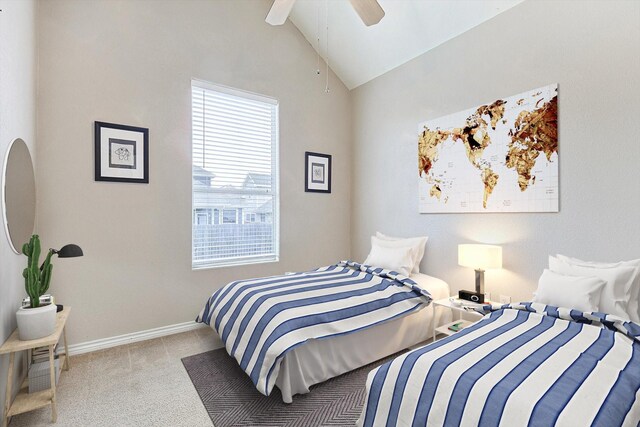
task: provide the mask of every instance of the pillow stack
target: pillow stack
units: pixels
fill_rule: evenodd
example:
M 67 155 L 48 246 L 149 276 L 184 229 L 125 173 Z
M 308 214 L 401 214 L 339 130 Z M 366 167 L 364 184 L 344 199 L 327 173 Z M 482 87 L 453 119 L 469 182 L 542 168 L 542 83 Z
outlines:
M 596 277 L 570 276 L 564 275 L 545 269 L 539 280 L 538 287 L 534 295 L 534 302 L 561 307 L 565 307 L 579 310 L 585 312 L 589 312 L 598 311 L 598 306 L 600 301 L 603 288 L 607 282 Z
M 574 258 L 567 257 L 562 255 L 557 255 L 558 259 L 566 263 L 580 267 L 607 270 L 605 269 L 628 268 L 635 269 L 630 280 L 626 285 L 630 287 L 630 291 L 629 293 L 630 299 L 626 299 L 627 305 L 627 311 L 629 315 L 629 319 L 636 323 L 640 321 L 640 303 L 638 300 L 640 296 L 640 259 L 610 263 L 600 262 L 594 262 L 584 261 Z
M 371 251 L 364 262 L 367 265 L 393 270 L 402 275 L 409 276 L 413 273 L 419 273 L 419 264 L 424 256 L 425 248 L 428 237 L 400 238 L 388 236 L 377 231 L 376 236 L 371 236 Z
M 534 301 L 559 306 L 577 309 L 583 311 L 596 311 L 613 315 L 636 322 L 640 322 L 638 299 L 640 291 L 640 259 L 613 263 L 608 263 L 584 261 L 561 255 L 549 257 L 549 270 L 545 270 L 539 281 L 538 289 L 535 294 Z

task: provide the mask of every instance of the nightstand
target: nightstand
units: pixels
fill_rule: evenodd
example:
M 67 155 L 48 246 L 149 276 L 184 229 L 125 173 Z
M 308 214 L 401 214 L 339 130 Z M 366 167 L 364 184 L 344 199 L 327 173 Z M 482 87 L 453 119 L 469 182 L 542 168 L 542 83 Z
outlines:
M 54 348 L 62 336 L 65 346 L 63 370 L 69 370 L 68 342 L 66 336 L 66 323 L 71 307 L 65 306 L 63 310 L 56 314 L 56 328 L 52 335 L 34 340 L 24 341 L 19 340 L 17 328 L 0 348 L 0 355 L 9 353 L 9 367 L 6 388 L 4 416 L 2 420 L 2 427 L 6 427 L 12 416 L 50 405 L 52 412 L 52 422 L 55 423 L 57 419 L 57 410 L 55 372 Z M 23 384 L 15 399 L 12 402 L 12 388 L 15 354 L 20 351 L 29 350 L 44 346 L 48 347 L 49 357 L 50 389 L 28 394 L 28 376 Z
M 464 307 L 453 304 L 449 298 L 443 298 L 445 299 L 435 300 L 431 302 L 434 320 L 433 325 L 433 342 L 435 342 L 438 334 L 443 334 L 447 336 L 455 335 L 453 334 L 458 333 L 447 328 L 458 323 L 462 324 L 462 329 L 474 323 L 478 320 L 483 317 L 483 315 L 475 311 L 465 309 Z M 476 320 L 472 321 L 460 319 L 443 325 L 437 328 L 435 323 L 436 315 L 436 309 L 439 307 L 450 308 L 453 313 L 457 312 L 460 314 L 465 313 L 477 318 Z M 470 306 L 474 305 L 479 307 L 483 305 L 465 301 L 465 306 Z

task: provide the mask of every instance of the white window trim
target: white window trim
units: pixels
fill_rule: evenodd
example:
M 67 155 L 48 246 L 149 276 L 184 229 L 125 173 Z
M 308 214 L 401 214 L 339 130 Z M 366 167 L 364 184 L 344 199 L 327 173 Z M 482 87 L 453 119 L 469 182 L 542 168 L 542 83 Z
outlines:
M 275 136 L 272 148 L 272 173 L 273 187 L 272 195 L 274 202 L 274 211 L 271 216 L 274 226 L 274 253 L 266 256 L 249 256 L 217 261 L 194 261 L 192 254 L 191 261 L 193 271 L 267 263 L 275 263 L 280 261 L 280 172 L 279 168 L 280 162 L 279 152 L 280 144 L 280 135 L 279 126 L 280 122 L 279 101 L 275 98 L 218 84 L 214 84 L 203 80 L 192 78 L 190 90 L 195 87 L 207 90 L 211 90 L 275 105 L 276 117 L 273 131 Z M 192 184 L 191 195 L 192 199 L 189 216 L 193 222 L 194 199 L 193 182 L 193 176 L 191 171 L 191 180 Z M 190 251 L 193 255 L 193 230 Z M 222 224 L 222 209 L 219 210 L 220 224 Z M 193 146 L 191 146 L 191 164 L 193 164 Z M 193 109 L 192 102 L 190 102 L 190 116 Z M 191 116 L 190 125 L 194 122 Z M 193 136 L 190 143 L 193 145 Z M 260 194 L 257 190 L 254 194 Z M 212 225 L 216 222 L 212 219 Z M 192 171 L 192 165 L 189 170 Z
M 278 99 L 267 96 L 226 86 L 212 83 L 197 79 L 192 79 L 191 84 L 192 87 L 197 87 L 202 89 L 215 91 L 249 99 L 278 106 L 279 102 Z M 276 142 L 277 140 L 278 135 L 276 135 Z

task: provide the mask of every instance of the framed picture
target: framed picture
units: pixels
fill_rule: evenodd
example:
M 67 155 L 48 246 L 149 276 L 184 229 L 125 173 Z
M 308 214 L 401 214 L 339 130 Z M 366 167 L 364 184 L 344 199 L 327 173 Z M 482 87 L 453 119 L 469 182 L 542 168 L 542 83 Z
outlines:
M 149 183 L 149 162 L 148 151 L 149 129 L 143 128 L 95 121 L 95 181 L 103 181 L 145 183 Z
M 305 152 L 305 191 L 308 192 L 331 193 L 331 155 L 322 154 L 310 152 Z

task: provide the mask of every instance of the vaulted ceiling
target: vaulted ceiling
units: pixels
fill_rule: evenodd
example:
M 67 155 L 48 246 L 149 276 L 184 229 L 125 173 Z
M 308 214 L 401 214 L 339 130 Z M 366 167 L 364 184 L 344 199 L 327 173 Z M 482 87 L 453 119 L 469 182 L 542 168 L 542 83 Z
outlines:
M 297 0 L 289 17 L 323 58 L 327 59 L 327 40 L 329 65 L 348 88 L 352 89 L 369 81 L 461 34 L 525 0 L 378 0 L 386 14 L 379 24 L 369 27 L 365 26 L 347 0 Z M 328 17 L 328 38 L 326 38 Z M 320 39 L 319 47 L 317 39 L 319 33 Z

